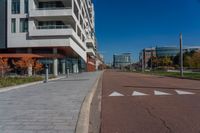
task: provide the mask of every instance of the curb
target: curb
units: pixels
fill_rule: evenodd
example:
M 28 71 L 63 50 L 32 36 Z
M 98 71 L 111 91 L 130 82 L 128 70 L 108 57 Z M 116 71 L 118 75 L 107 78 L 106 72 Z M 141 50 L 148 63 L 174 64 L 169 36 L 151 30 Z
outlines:
M 20 85 L 12 86 L 10 87 L 0 88 L 0 93 L 5 92 L 12 90 L 13 90 L 26 87 L 40 84 L 44 83 L 44 81 L 36 81 L 38 82 L 34 82 Z M 48 81 L 53 81 L 58 80 L 66 77 L 64 76 L 62 77 L 61 77 L 53 79 L 49 79 Z
M 104 70 L 97 79 L 89 93 L 84 99 L 83 103 L 82 103 L 80 112 L 78 118 L 77 125 L 76 123 L 75 133 L 88 133 L 89 131 L 89 123 L 90 113 L 90 109 L 92 101 L 93 98 L 98 86 L 99 81 L 101 78 L 104 72 Z

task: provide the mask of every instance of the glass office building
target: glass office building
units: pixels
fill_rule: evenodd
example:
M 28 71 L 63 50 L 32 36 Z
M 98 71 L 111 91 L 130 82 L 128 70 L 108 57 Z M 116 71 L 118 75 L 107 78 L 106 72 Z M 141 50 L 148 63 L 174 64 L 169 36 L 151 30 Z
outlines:
M 124 54 L 116 55 L 117 54 L 113 55 L 113 67 L 116 68 L 121 68 L 127 66 L 131 64 L 131 53 L 122 53 Z
M 177 47 L 156 47 L 156 53 L 157 57 L 175 57 L 179 52 L 179 48 Z

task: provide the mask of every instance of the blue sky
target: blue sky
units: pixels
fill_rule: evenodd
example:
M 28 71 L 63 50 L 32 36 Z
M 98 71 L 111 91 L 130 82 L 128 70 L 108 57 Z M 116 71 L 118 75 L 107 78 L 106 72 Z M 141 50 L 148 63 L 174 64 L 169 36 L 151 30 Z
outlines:
M 98 43 L 98 48 L 100 52 L 104 55 L 106 62 L 112 61 L 112 55 L 115 53 L 132 52 L 134 61 L 137 61 L 139 52 L 142 48 L 156 46 L 174 46 L 179 44 L 179 33 L 182 32 L 183 34 L 183 41 L 184 45 L 191 46 L 195 46 L 200 45 L 200 0 L 122 0 L 94 0 L 95 5 L 96 23 L 96 32 Z

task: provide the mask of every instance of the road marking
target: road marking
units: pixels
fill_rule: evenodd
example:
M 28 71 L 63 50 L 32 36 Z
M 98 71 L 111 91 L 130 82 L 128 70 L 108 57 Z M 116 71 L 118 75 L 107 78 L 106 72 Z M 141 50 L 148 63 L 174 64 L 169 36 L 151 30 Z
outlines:
M 144 96 L 149 95 L 144 93 L 143 93 L 135 91 L 134 91 L 132 95 L 133 96 Z
M 108 96 L 124 96 L 124 95 L 115 91 L 116 92 L 114 92 Z
M 170 95 L 172 94 L 164 92 L 158 91 L 154 91 L 154 94 L 157 95 Z
M 180 95 L 191 95 L 195 94 L 195 93 L 184 91 L 178 90 L 174 90 Z

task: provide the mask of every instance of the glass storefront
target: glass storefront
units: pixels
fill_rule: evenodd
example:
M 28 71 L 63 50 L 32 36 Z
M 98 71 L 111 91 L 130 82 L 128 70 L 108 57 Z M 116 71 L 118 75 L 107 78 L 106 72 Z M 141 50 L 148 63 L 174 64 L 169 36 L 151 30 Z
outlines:
M 66 74 L 67 70 L 68 68 L 69 70 L 69 72 L 72 73 L 78 73 L 86 71 L 86 64 L 82 59 L 72 58 L 67 58 L 65 59 L 58 59 L 58 74 L 63 74 L 63 72 L 64 70 Z M 45 65 L 48 65 L 49 69 L 49 74 L 53 74 L 53 59 L 40 59 L 39 62 Z M 42 72 L 44 75 L 45 71 L 45 70 L 43 70 Z M 63 64 L 64 63 L 66 64 Z M 64 67 L 66 68 L 63 68 Z

